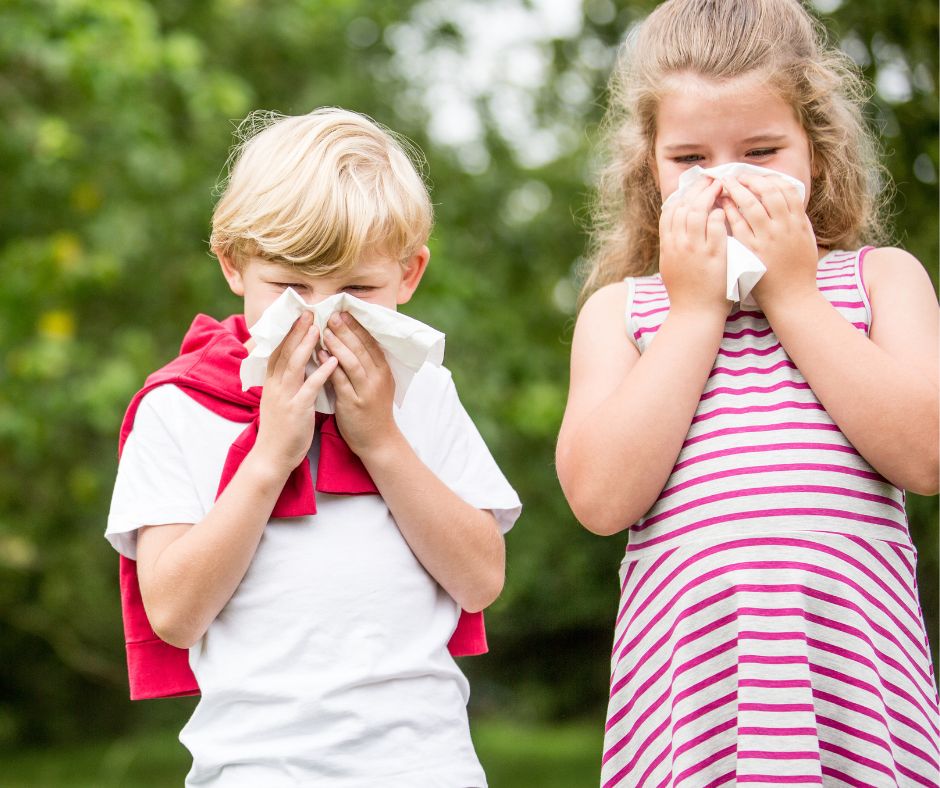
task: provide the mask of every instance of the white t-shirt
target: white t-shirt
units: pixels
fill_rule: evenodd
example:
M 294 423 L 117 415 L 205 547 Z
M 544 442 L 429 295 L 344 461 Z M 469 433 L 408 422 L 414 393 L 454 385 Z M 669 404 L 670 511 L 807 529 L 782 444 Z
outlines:
M 190 663 L 201 689 L 201 701 L 179 737 L 194 757 L 187 786 L 327 786 L 338 788 L 473 788 L 487 784 L 470 739 L 466 710 L 468 683 L 445 647 L 458 622 L 459 607 L 416 560 L 379 495 L 339 496 L 317 493 L 317 515 L 269 521 L 245 578 L 199 642 L 190 649 Z M 213 413 L 170 384 L 145 395 L 122 453 L 106 534 L 119 553 L 136 558 L 136 530 L 142 525 L 200 522 L 213 504 L 228 448 L 245 427 Z M 505 533 L 520 514 L 521 505 L 458 399 L 449 371 L 426 364 L 415 378 L 394 418 L 422 461 L 462 498 L 477 508 L 492 510 Z M 318 441 L 310 451 L 315 475 Z

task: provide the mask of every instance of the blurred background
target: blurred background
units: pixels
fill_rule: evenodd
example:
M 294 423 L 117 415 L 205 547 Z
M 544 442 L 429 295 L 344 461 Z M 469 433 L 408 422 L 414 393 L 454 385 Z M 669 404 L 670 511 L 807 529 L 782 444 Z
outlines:
M 576 524 L 556 484 L 552 452 L 567 390 L 567 368 L 596 139 L 612 57 L 626 30 L 655 4 L 584 0 L 425 1 L 343 0 L 1 0 L 0 5 L 0 756 L 0 785 L 179 785 L 189 760 L 174 737 L 193 707 L 192 699 L 129 703 L 127 696 L 115 555 L 102 537 L 115 470 L 117 431 L 125 406 L 148 373 L 174 356 L 183 332 L 198 310 L 220 318 L 238 309 L 208 251 L 209 217 L 236 121 L 257 107 L 295 115 L 328 104 L 362 111 L 412 139 L 427 155 L 437 217 L 429 274 L 406 312 L 447 332 L 447 361 L 468 409 L 526 506 L 509 538 L 506 593 L 488 613 L 491 653 L 461 664 L 471 679 L 473 732 L 493 788 L 596 786 L 605 708 L 609 651 L 625 537 L 595 538 Z M 876 92 L 869 111 L 894 178 L 895 241 L 919 257 L 937 282 L 938 239 L 937 6 L 934 0 L 817 0 L 814 6 L 837 41 L 864 70 Z M 910 496 L 912 533 L 920 554 L 920 590 L 936 661 L 938 562 L 937 500 Z

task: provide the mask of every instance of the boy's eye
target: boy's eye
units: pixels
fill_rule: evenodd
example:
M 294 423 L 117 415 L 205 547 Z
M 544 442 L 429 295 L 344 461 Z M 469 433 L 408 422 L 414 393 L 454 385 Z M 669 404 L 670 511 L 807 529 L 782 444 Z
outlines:
M 274 285 L 283 289 L 292 288 L 296 290 L 306 289 L 307 285 L 301 283 L 291 282 L 275 282 Z
M 345 291 L 363 293 L 371 291 L 375 289 L 373 286 L 361 285 L 350 285 L 343 288 Z

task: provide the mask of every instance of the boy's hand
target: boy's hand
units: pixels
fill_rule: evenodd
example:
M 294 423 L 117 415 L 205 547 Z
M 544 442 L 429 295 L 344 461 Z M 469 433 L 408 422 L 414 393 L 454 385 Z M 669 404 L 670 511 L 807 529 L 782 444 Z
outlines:
M 349 313 L 333 314 L 324 333 L 324 341 L 329 353 L 322 350 L 317 354 L 322 366 L 331 355 L 340 363 L 331 379 L 336 397 L 336 418 L 341 434 L 353 452 L 363 458 L 369 451 L 382 445 L 384 441 L 394 434 L 396 426 L 392 412 L 395 383 L 383 351 L 372 337 Z
M 316 421 L 315 403 L 318 394 L 327 380 L 337 367 L 337 359 L 327 358 L 310 376 L 305 378 L 306 365 L 311 360 L 319 335 L 311 314 L 305 311 L 296 321 L 290 331 L 269 359 L 261 400 L 259 431 L 254 450 L 262 452 L 270 466 L 286 476 L 304 460 L 312 442 Z
M 708 178 L 700 178 L 684 195 L 664 205 L 660 220 L 660 271 L 673 309 L 704 309 L 727 316 L 731 306 L 725 295 L 727 235 L 723 210 L 714 207 L 721 190 L 720 182 Z
M 731 176 L 721 179 L 728 195 L 722 202 L 733 236 L 761 259 L 767 270 L 753 290 L 755 300 L 762 306 L 769 300 L 776 301 L 815 293 L 818 249 L 811 223 L 804 209 L 803 202 L 797 189 L 781 178 L 742 172 L 738 177 Z

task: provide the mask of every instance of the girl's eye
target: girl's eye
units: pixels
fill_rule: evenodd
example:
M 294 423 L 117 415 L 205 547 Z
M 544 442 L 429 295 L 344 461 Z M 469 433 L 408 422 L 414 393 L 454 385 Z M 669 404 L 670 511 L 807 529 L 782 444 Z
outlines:
M 776 148 L 763 148 L 759 149 L 756 149 L 748 152 L 747 155 L 753 158 L 762 158 L 770 156 L 776 153 L 780 149 Z
M 704 157 L 698 154 L 690 154 L 688 155 L 678 156 L 673 159 L 676 163 L 683 164 L 694 164 L 704 159 Z

